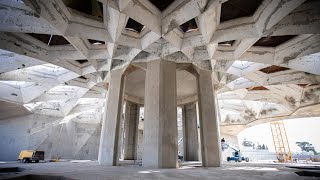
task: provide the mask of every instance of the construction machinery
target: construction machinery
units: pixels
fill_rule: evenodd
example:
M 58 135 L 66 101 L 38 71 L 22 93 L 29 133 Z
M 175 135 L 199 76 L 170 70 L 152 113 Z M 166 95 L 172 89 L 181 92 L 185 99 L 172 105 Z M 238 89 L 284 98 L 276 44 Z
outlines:
M 287 137 L 285 127 L 283 121 L 276 121 L 278 122 L 274 122 L 270 123 L 271 130 L 274 144 L 275 149 L 276 153 L 276 157 L 279 162 L 285 162 L 292 161 L 292 156 Z
M 227 161 L 229 162 L 231 161 L 240 162 L 242 161 L 249 162 L 249 158 L 247 157 L 242 156 L 241 152 L 240 151 L 240 150 L 225 142 L 224 139 L 221 142 L 222 151 L 223 150 L 227 149 L 229 148 L 233 150 L 235 152 L 232 152 L 233 157 L 232 155 L 232 157 L 227 157 Z
M 19 155 L 18 160 L 23 163 L 33 162 L 33 161 L 37 163 L 41 160 L 44 160 L 44 151 L 28 150 L 22 150 Z

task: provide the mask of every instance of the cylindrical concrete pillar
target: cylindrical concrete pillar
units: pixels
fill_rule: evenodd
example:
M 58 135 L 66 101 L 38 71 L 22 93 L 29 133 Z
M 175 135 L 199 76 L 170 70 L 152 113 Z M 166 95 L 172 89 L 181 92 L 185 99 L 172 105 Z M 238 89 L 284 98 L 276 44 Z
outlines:
M 140 106 L 138 104 L 128 101 L 126 101 L 125 109 L 125 113 L 124 132 L 124 160 L 136 160 L 137 158 L 137 141 L 139 117 Z
M 145 95 L 145 115 L 144 124 L 142 164 L 146 167 L 169 168 L 177 168 L 177 156 L 178 152 L 177 137 L 178 136 L 177 129 L 177 120 L 176 97 L 176 64 L 173 62 L 162 60 L 156 60 L 154 61 L 148 62 L 146 72 Z
M 187 161 L 199 161 L 199 150 L 198 135 L 197 116 L 196 103 L 193 103 L 189 104 L 183 105 L 182 110 L 183 130 L 184 153 L 184 160 Z
M 199 115 L 200 129 L 201 149 L 202 163 L 204 167 L 219 167 L 221 164 L 221 147 L 219 133 L 219 122 L 216 113 L 216 107 L 214 97 L 214 91 L 213 87 L 211 73 L 213 72 L 203 70 L 199 70 L 198 83 L 197 81 L 198 87 Z
M 137 139 L 138 137 L 137 142 L 137 160 L 142 160 L 142 156 L 143 142 L 142 144 L 143 140 L 143 130 L 138 129 L 137 134 Z
M 99 164 L 113 165 L 114 166 L 118 165 L 118 146 L 120 126 L 120 121 L 122 113 L 123 92 L 124 88 L 124 84 L 123 69 L 118 69 L 120 70 L 115 70 L 111 71 L 110 79 L 110 84 L 108 92 L 108 97 L 106 103 L 105 114 L 103 119 L 99 150 L 99 154 L 98 158 Z

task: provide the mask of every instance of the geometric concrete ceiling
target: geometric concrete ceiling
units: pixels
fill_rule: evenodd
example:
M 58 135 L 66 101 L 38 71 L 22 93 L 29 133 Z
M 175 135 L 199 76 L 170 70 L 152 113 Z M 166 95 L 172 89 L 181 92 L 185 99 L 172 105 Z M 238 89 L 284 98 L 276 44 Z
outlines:
M 98 123 L 103 109 L 110 70 L 131 64 L 140 69 L 130 75 L 132 79 L 128 82 L 127 99 L 130 93 L 136 90 L 137 101 L 143 97 L 144 82 L 132 77 L 137 73 L 143 73 L 146 62 L 158 59 L 163 59 L 180 63 L 191 63 L 199 68 L 211 71 L 219 104 L 221 127 L 243 127 L 256 122 L 264 122 L 278 119 L 320 115 L 320 9 L 320 2 L 315 0 L 295 0 L 287 1 L 261 0 L 257 1 L 235 0 L 196 0 L 190 1 L 186 0 L 156 1 L 152 0 L 94 1 L 52 0 L 42 1 L 21 0 L 17 1 L 0 1 L 0 101 L 17 104 L 33 113 L 62 117 L 66 119 L 76 119 L 85 123 Z M 189 84 L 194 84 L 194 80 L 186 72 L 180 71 L 178 75 L 178 96 L 180 104 L 197 91 Z

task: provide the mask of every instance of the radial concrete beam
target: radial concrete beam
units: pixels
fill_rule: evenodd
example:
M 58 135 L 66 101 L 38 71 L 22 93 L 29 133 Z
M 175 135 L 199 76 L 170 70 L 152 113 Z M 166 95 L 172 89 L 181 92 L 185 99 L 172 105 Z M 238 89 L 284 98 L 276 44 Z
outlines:
M 278 36 L 292 34 L 290 35 L 309 34 L 317 34 L 319 33 L 320 25 L 320 12 L 318 8 L 315 8 L 320 6 L 320 2 L 318 1 L 307 1 L 293 11 L 287 16 L 285 17 L 272 28 L 266 32 L 264 33 L 271 36 Z
M 59 35 L 60 33 L 50 24 L 44 19 L 41 17 L 35 12 L 30 9 L 22 3 L 17 1 L 1 1 L 0 4 L 1 9 L 0 12 L 0 31 L 11 32 L 36 33 L 43 34 L 50 34 Z
M 234 20 L 228 21 L 221 23 L 219 27 L 212 37 L 211 42 L 220 42 L 239 39 L 250 38 L 257 38 L 261 37 L 264 33 L 270 29 L 275 25 L 282 19 L 304 2 L 304 0 L 300 0 L 284 1 L 278 0 L 280 1 L 265 0 L 258 8 L 253 16 L 244 18 L 239 18 Z
M 185 1 L 180 4 L 175 11 L 172 12 L 167 14 L 166 15 L 162 20 L 162 35 L 164 35 L 178 27 L 182 24 L 195 17 L 202 13 L 207 3 L 207 0 L 199 0 L 195 1 Z

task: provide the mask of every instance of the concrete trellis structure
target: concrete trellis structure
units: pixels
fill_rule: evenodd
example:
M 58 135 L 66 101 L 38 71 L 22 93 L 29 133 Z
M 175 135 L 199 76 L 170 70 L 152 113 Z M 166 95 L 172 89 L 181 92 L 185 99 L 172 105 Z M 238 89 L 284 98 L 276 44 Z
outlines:
M 274 120 L 304 117 L 315 117 L 320 115 L 320 18 L 320 1 L 304 0 L 264 0 L 251 8 L 251 14 L 231 17 L 229 5 L 239 6 L 231 0 L 176 0 L 162 9 L 156 1 L 142 0 L 99 0 L 99 6 L 102 10 L 99 16 L 85 12 L 69 0 L 21 0 L 17 1 L 0 1 L 0 85 L 1 119 L 8 124 L 25 118 L 29 121 L 24 133 L 34 137 L 28 144 L 24 144 L 24 148 L 39 148 L 50 149 L 50 146 L 57 146 L 54 132 L 59 131 L 78 138 L 64 140 L 72 145 L 63 155 L 57 150 L 52 150 L 52 155 L 74 158 L 97 158 L 100 133 L 102 127 L 102 135 L 100 147 L 99 162 L 117 165 L 117 139 L 121 117 L 122 99 L 139 106 L 145 105 L 146 115 L 150 120 L 156 114 L 151 123 L 147 118 L 144 126 L 150 128 L 161 119 L 166 122 L 153 130 L 159 133 L 156 138 L 144 131 L 144 136 L 150 135 L 151 139 L 145 138 L 144 147 L 150 146 L 155 139 L 161 136 L 176 137 L 177 132 L 172 128 L 169 133 L 161 128 L 167 128 L 176 125 L 170 121 L 176 117 L 174 107 L 187 105 L 199 100 L 212 105 L 208 109 L 217 110 L 218 118 L 205 107 L 200 118 L 219 120 L 221 133 L 234 137 L 242 130 L 253 125 Z M 158 148 L 156 161 L 142 161 L 146 166 L 167 167 L 176 167 L 176 158 L 171 163 L 164 155 L 176 157 L 176 142 L 170 142 L 169 147 Z M 219 142 L 202 145 L 203 166 L 219 166 L 220 160 L 213 161 L 220 155 L 206 155 L 208 148 L 219 154 Z M 212 130 L 219 135 L 219 129 L 207 120 L 209 134 Z M 195 77 L 187 68 L 192 65 L 202 78 Z M 142 156 L 145 160 L 154 149 L 145 148 Z M 207 133 L 204 129 L 200 135 L 204 143 Z M 166 140 L 161 138 L 156 146 L 162 147 Z M 162 117 L 167 107 L 171 107 L 170 113 Z M 37 118 L 44 119 L 42 125 L 37 124 Z M 207 95 L 210 82 L 212 94 Z M 81 131 L 86 135 L 80 137 Z M 108 151 L 107 155 L 101 150 Z M 52 133 L 48 134 L 48 127 Z M 94 147 L 90 149 L 91 142 Z M 109 131 L 112 127 L 114 132 Z

